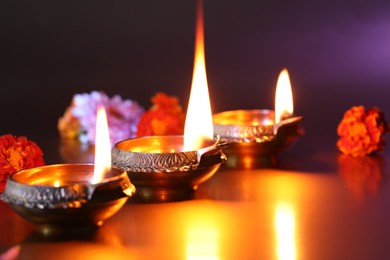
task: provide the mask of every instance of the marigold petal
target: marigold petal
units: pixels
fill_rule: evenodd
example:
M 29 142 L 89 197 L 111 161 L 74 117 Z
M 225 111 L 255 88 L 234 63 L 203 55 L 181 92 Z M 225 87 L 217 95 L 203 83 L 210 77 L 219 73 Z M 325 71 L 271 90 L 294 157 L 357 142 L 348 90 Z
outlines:
M 384 150 L 385 141 L 383 136 L 386 131 L 387 127 L 383 112 L 377 108 L 371 108 L 366 110 L 363 106 L 354 106 L 345 112 L 344 115 L 337 128 L 337 132 L 340 137 L 336 144 L 337 147 L 342 153 L 354 156 L 362 156 L 370 154 L 373 152 Z
M 40 166 L 44 165 L 43 154 L 42 150 L 40 148 L 36 143 L 29 140 L 24 136 L 19 136 L 19 137 L 8 134 L 0 136 L 0 193 L 4 190 L 7 180 L 9 176 L 17 171 L 33 167 Z

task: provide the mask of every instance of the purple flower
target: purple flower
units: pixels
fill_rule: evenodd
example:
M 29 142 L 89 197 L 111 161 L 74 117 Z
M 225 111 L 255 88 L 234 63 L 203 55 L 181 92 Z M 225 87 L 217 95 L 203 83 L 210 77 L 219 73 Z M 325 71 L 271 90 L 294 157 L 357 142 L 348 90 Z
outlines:
M 71 109 L 72 115 L 77 118 L 81 128 L 81 132 L 85 134 L 78 137 L 83 142 L 95 143 L 96 113 L 99 106 L 104 106 L 106 111 L 109 129 L 111 145 L 113 145 L 121 140 L 135 137 L 138 122 L 144 110 L 137 102 L 129 99 L 122 99 L 118 94 L 110 98 L 103 92 L 93 91 L 90 93 L 76 94 L 73 98 Z

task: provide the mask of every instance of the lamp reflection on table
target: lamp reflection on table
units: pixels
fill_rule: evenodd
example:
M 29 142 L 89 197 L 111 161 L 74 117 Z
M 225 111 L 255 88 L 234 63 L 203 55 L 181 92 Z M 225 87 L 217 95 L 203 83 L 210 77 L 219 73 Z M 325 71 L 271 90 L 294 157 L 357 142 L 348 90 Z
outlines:
M 385 160 L 382 156 L 378 155 L 372 156 L 354 157 L 347 155 L 339 154 L 337 160 L 338 158 L 338 170 L 339 174 L 345 182 L 347 188 L 350 192 L 357 203 L 358 203 L 364 200 L 364 198 L 376 194 L 380 186 L 384 179 L 385 164 Z
M 101 228 L 82 233 L 80 232 L 62 234 L 55 237 L 52 236 L 49 238 L 36 231 L 31 232 L 20 244 L 12 247 L 5 252 L 0 257 L 0 259 L 93 259 L 97 260 L 102 259 L 132 259 L 136 254 L 124 246 L 123 238 L 119 236 L 115 229 L 111 228 L 108 224 L 101 227 Z M 47 246 L 49 242 L 51 246 Z
M 276 238 L 277 256 L 279 260 L 289 260 L 296 259 L 295 229 L 295 214 L 294 209 L 292 204 L 287 202 L 277 202 L 275 210 L 275 224 Z
M 297 258 L 296 224 L 295 213 L 295 208 L 298 202 L 297 198 L 302 194 L 302 187 L 296 183 L 290 181 L 286 182 L 278 181 L 272 178 L 270 184 L 275 190 L 275 194 L 274 224 L 276 239 L 276 253 L 277 259 L 282 260 L 292 260 Z
M 0 210 L 2 218 L 2 223 L 0 231 L 0 245 L 6 245 L 6 241 L 10 242 L 14 244 L 20 242 L 24 238 L 26 230 L 31 232 L 34 228 L 34 225 L 31 223 L 26 221 L 21 217 L 15 214 L 11 207 L 4 202 L 0 201 Z
M 198 260 L 203 259 L 212 260 L 216 260 L 220 259 L 218 249 L 219 251 L 219 231 L 215 224 L 211 222 L 210 223 L 211 219 L 201 219 L 197 223 L 193 223 L 188 227 L 187 231 L 186 260 Z

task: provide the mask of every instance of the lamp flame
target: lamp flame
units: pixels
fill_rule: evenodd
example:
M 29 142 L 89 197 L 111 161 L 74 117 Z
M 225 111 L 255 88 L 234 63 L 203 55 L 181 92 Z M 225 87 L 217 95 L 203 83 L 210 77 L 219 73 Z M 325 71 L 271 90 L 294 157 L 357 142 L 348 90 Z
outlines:
M 288 72 L 287 69 L 283 69 L 280 74 L 277 82 L 275 98 L 275 125 L 279 124 L 283 119 L 292 115 L 293 113 L 293 99 L 291 85 Z
M 212 115 L 209 94 L 207 81 L 205 61 L 204 40 L 203 4 L 201 0 L 197 4 L 197 20 L 196 24 L 195 47 L 194 63 L 193 76 L 189 101 L 186 117 L 184 132 L 184 143 L 183 150 L 185 151 L 196 150 L 202 147 L 202 144 L 206 139 L 213 140 L 213 130 Z
M 101 182 L 104 178 L 105 173 L 109 171 L 111 167 L 111 148 L 109 134 L 109 130 L 108 126 L 106 113 L 104 107 L 99 107 L 97 113 L 96 124 L 95 155 L 95 159 L 94 172 L 92 182 L 93 184 Z

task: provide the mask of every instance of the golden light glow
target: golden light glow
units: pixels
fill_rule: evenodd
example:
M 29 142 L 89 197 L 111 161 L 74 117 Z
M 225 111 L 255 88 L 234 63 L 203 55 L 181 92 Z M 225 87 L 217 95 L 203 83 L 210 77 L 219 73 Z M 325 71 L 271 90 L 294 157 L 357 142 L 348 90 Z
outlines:
M 288 72 L 287 69 L 283 69 L 280 74 L 277 82 L 275 98 L 275 124 L 278 124 L 284 118 L 292 115 L 294 110 L 293 105 L 293 99 L 291 85 Z
M 197 9 L 196 36 L 195 37 L 195 48 L 194 63 L 193 76 L 189 101 L 186 117 L 184 133 L 184 143 L 183 150 L 186 151 L 196 150 L 202 147 L 203 140 L 213 139 L 213 130 L 212 115 L 209 95 L 206 72 L 204 46 L 204 35 L 203 12 L 203 2 L 198 0 Z
M 275 226 L 277 242 L 277 256 L 279 260 L 289 260 L 296 259 L 295 229 L 295 219 L 294 210 L 291 204 L 287 203 L 279 203 L 276 205 L 275 216 Z
M 110 170 L 111 166 L 111 148 L 109 134 L 109 130 L 108 126 L 106 113 L 104 107 L 99 107 L 97 113 L 96 123 L 95 156 L 94 174 L 93 176 L 92 183 L 97 183 L 101 182 L 104 178 L 105 173 Z
M 192 226 L 187 232 L 187 253 L 186 260 L 219 260 L 218 249 L 218 232 L 216 228 L 212 226 L 210 226 L 206 225 Z
M 61 183 L 60 180 L 55 180 L 54 183 L 54 185 L 52 186 L 56 187 L 60 187 Z

